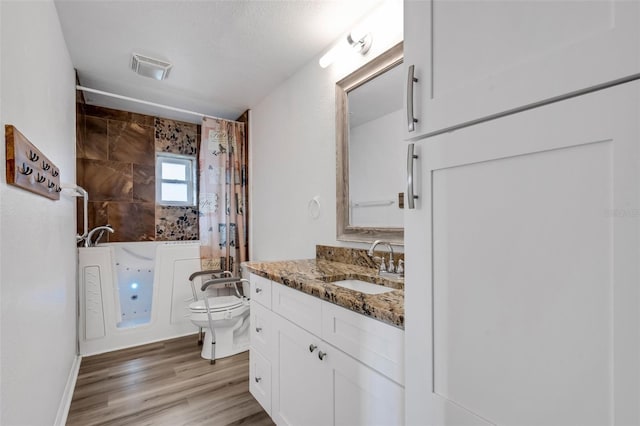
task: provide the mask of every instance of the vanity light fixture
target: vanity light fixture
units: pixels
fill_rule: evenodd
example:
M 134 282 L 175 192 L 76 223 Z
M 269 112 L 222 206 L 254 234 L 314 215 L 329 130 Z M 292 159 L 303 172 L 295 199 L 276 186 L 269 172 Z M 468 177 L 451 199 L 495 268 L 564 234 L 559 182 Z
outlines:
M 354 51 L 359 53 L 364 56 L 370 49 L 372 42 L 372 37 L 371 33 L 367 33 L 352 31 L 346 36 L 346 44 L 342 40 L 319 59 L 319 64 L 322 68 L 326 68 L 341 57 L 345 56 Z
M 159 80 L 163 80 L 167 78 L 172 65 L 171 63 L 161 60 L 134 53 L 132 54 L 131 69 L 139 75 Z

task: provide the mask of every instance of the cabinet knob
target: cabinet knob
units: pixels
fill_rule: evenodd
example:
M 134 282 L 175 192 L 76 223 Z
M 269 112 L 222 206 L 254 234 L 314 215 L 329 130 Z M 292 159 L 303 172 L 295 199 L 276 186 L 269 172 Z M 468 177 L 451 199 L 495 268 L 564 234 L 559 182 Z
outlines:
M 258 293 L 262 292 L 262 289 L 258 287 L 256 287 L 255 292 Z
M 319 350 L 318 357 L 320 360 L 324 360 L 324 359 L 327 355 L 327 353 L 320 351 Z
M 317 349 L 317 345 L 311 344 L 309 346 L 309 351 L 312 352 L 316 349 Z
M 260 377 L 255 377 L 255 379 L 254 379 L 256 383 L 258 383 L 263 379 Z
M 255 330 L 258 334 L 260 332 L 262 331 L 262 327 L 256 327 Z

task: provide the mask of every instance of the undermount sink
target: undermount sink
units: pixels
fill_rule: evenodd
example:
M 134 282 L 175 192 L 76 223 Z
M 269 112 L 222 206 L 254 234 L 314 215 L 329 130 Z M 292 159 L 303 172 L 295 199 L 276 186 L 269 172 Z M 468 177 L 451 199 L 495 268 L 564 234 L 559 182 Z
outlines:
M 374 284 L 367 282 L 355 279 L 347 279 L 345 280 L 335 281 L 331 283 L 344 288 L 345 288 L 357 291 L 362 293 L 369 294 L 380 294 L 389 292 L 394 290 L 394 288 L 386 287 L 382 285 Z

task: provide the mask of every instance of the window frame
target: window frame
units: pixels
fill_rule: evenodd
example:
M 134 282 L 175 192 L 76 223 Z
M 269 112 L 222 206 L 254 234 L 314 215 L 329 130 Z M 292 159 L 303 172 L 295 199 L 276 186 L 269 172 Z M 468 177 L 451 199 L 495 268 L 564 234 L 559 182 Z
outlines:
M 196 169 L 197 165 L 195 156 L 191 156 L 164 152 L 157 152 L 155 164 L 156 188 L 156 204 L 164 206 L 172 206 L 195 207 L 197 202 L 196 196 L 197 178 L 197 174 Z M 165 200 L 162 197 L 162 183 L 177 184 L 186 184 L 187 188 L 187 201 Z M 162 164 L 170 164 L 185 165 L 185 180 L 167 179 L 163 179 L 162 172 Z

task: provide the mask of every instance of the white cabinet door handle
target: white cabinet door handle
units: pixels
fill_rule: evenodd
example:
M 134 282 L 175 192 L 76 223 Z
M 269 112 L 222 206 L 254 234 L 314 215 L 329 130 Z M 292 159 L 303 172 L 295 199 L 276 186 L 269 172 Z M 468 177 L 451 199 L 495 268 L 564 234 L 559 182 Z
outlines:
M 414 195 L 414 189 L 413 185 L 414 179 L 414 160 L 418 158 L 418 156 L 414 154 L 414 144 L 408 144 L 407 159 L 407 191 L 406 198 L 407 196 L 408 209 L 415 209 L 415 199 L 418 199 L 418 195 Z
M 414 90 L 414 83 L 418 83 L 418 79 L 414 77 L 415 65 L 411 65 L 408 67 L 407 88 L 407 109 L 407 117 L 408 131 L 411 132 L 415 131 L 415 124 L 419 121 L 414 116 L 414 108 L 413 104 Z

